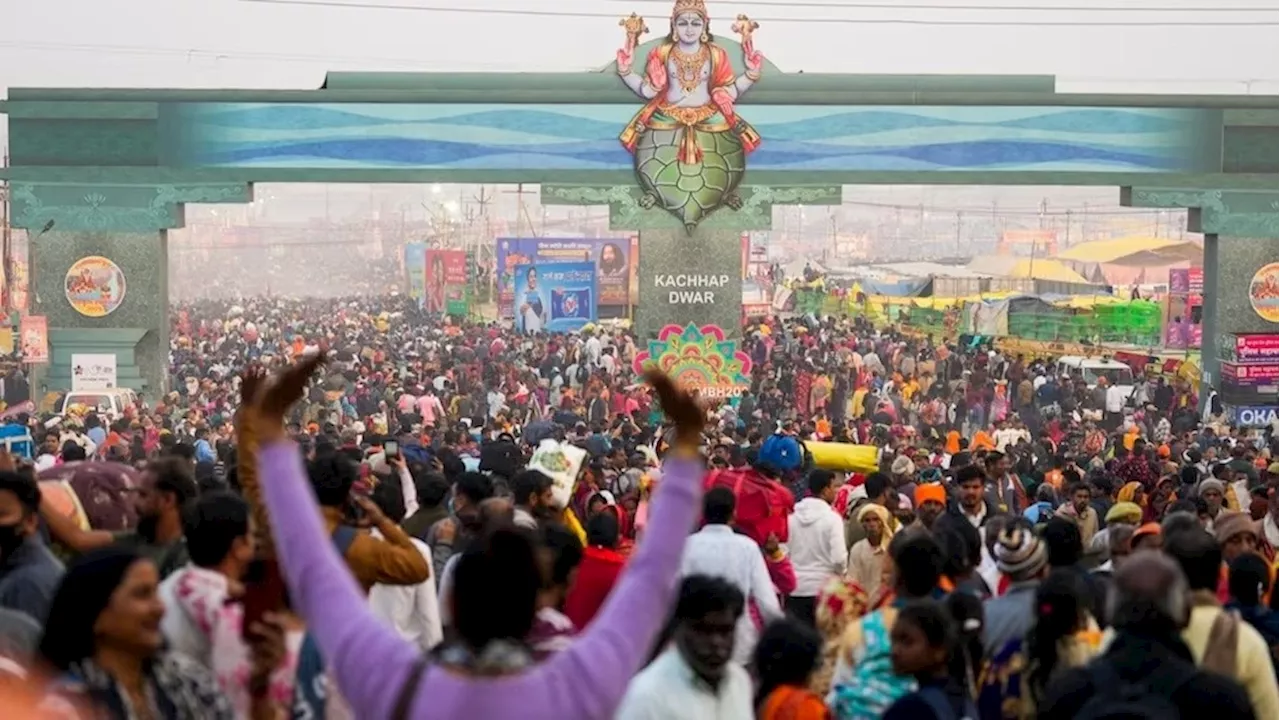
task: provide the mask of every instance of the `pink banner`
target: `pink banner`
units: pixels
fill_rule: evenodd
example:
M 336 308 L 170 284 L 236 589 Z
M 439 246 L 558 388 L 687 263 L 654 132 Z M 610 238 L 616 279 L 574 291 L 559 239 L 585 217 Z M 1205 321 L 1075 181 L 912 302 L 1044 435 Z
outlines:
M 1218 347 L 1220 359 L 1227 363 L 1246 365 L 1270 365 L 1274 367 L 1280 360 L 1280 335 L 1258 333 L 1220 334 Z
M 49 363 L 48 330 L 47 318 L 43 316 L 23 315 L 20 321 L 20 349 L 25 363 Z
M 1221 363 L 1220 368 L 1220 376 L 1224 384 L 1240 387 L 1265 387 L 1277 385 L 1280 380 L 1280 365 L 1275 364 L 1243 365 L 1232 363 Z

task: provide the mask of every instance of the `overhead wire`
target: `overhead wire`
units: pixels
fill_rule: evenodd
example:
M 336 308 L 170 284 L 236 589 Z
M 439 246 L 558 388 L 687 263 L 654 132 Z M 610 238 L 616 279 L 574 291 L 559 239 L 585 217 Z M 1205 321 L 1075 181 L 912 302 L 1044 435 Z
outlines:
M 1128 21 L 1094 20 L 1063 21 L 1015 20 L 953 20 L 914 18 L 793 17 L 779 16 L 775 17 L 754 17 L 754 21 L 783 24 L 825 24 L 1002 27 L 1249 27 L 1280 24 L 1280 19 L 1244 21 L 1195 20 L 1148 20 Z M 570 18 L 593 18 L 618 19 L 617 13 L 594 11 L 549 10 L 466 6 L 410 5 L 382 2 L 354 3 L 337 0 L 238 0 L 243 3 L 279 6 L 307 6 L 362 10 L 383 10 L 410 11 L 445 14 Z
M 420 68 L 430 63 L 421 59 L 315 54 L 282 53 L 232 50 L 211 50 L 195 48 L 170 48 L 150 46 L 125 46 L 78 43 L 51 43 L 20 41 L 0 41 L 0 48 L 12 48 L 64 52 L 83 52 L 115 54 L 182 56 L 192 59 L 201 58 L 217 60 L 224 59 L 254 59 L 289 62 L 331 63 L 335 62 L 357 64 L 381 63 L 398 64 Z M 446 67 L 441 65 L 442 69 L 510 69 L 510 64 L 465 62 L 460 64 L 452 62 Z
M 862 207 L 918 213 L 922 211 L 949 215 L 962 214 L 976 216 L 996 217 L 1007 216 L 1040 217 L 1067 216 L 1077 217 L 1101 215 L 1116 216 L 1139 215 L 1152 215 L 1180 211 L 1175 208 L 1089 208 L 1071 207 L 1060 209 L 1023 208 L 999 206 L 945 206 L 926 204 L 907 204 L 885 203 L 870 201 L 844 200 L 841 205 L 847 207 Z
M 987 5 L 920 3 L 817 2 L 799 0 L 731 0 L 734 7 L 757 7 L 855 9 L 977 11 L 986 12 L 1087 12 L 1168 13 L 1187 12 L 1216 13 L 1275 12 L 1280 11 L 1276 7 L 1252 6 L 1217 7 L 1213 6 L 1145 6 L 1059 5 Z M 669 5 L 671 0 L 598 0 L 604 2 L 632 4 L 641 3 Z

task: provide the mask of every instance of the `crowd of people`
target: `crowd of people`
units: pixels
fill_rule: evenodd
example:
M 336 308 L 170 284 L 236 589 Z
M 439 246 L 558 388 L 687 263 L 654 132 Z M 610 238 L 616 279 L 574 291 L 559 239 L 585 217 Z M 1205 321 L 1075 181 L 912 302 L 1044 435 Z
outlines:
M 425 314 L 405 295 L 364 295 L 346 298 L 195 300 L 174 307 L 169 392 L 122 413 L 29 419 L 39 448 L 33 461 L 0 455 L 0 702 L 9 717 L 140 718 L 568 718 L 775 720 L 888 718 L 1277 717 L 1277 452 L 1275 431 L 1231 427 L 1177 380 L 1145 378 L 1118 417 L 1107 389 L 1056 371 L 1054 358 L 1005 354 L 989 345 L 910 335 L 853 318 L 767 318 L 743 328 L 743 349 L 754 360 L 750 387 L 737 397 L 709 403 L 660 376 L 635 377 L 636 339 L 622 327 L 590 326 L 570 335 L 521 336 L 501 324 L 460 322 Z M 128 466 L 138 480 L 79 490 L 80 518 L 55 507 L 36 476 L 73 463 Z M 875 450 L 870 468 L 817 463 L 806 447 L 815 442 Z

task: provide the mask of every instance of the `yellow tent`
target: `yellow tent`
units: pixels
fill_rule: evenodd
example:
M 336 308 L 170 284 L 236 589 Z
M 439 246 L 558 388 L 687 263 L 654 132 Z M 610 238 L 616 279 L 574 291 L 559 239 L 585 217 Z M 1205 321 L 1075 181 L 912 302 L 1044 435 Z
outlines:
M 1203 256 L 1203 250 L 1197 243 L 1156 237 L 1132 236 L 1128 237 L 1082 242 L 1057 255 L 1054 259 L 1069 262 L 1135 265 L 1148 265 L 1171 264 L 1182 262 L 1194 262 Z
M 1089 281 L 1067 265 L 1054 259 L 1044 258 L 1029 258 L 1006 256 L 987 256 L 973 259 L 967 268 L 977 274 L 1000 278 L 1027 279 L 1088 285 Z

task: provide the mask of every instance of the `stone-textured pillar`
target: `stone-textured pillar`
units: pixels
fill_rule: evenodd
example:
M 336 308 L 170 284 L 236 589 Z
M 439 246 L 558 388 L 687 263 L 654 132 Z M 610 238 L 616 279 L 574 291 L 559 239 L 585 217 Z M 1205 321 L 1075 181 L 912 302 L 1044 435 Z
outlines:
M 653 338 L 663 326 L 671 324 L 717 325 L 725 331 L 727 337 L 734 338 L 740 336 L 742 305 L 741 232 L 737 230 L 715 229 L 699 227 L 691 234 L 682 229 L 640 230 L 638 272 L 639 294 L 634 319 L 635 331 L 640 338 Z
M 169 333 L 166 232 L 60 232 L 56 228 L 31 240 L 31 313 L 48 317 L 51 364 L 40 369 L 36 391 L 69 389 L 71 384 L 71 355 L 75 353 L 116 354 L 119 385 L 145 391 L 146 398 L 153 403 L 164 390 L 169 346 Z M 107 316 L 88 317 L 73 307 L 66 294 L 66 274 L 77 261 L 88 256 L 103 256 L 118 265 L 125 279 L 125 293 L 119 306 Z
M 1205 234 L 1202 368 L 1214 387 L 1219 386 L 1219 364 L 1217 340 L 1220 335 L 1231 333 L 1277 333 L 1277 324 L 1262 317 L 1252 307 L 1249 290 L 1253 276 L 1264 266 L 1278 261 L 1279 252 L 1275 238 L 1268 239 Z
M 1202 312 L 1201 327 L 1202 331 L 1201 354 L 1201 384 L 1200 399 L 1202 407 L 1210 389 L 1217 384 L 1218 370 L 1217 335 L 1222 331 L 1219 327 L 1219 316 L 1222 308 L 1219 301 L 1220 283 L 1219 267 L 1220 249 L 1220 240 L 1216 234 L 1205 234 L 1204 242 Z

